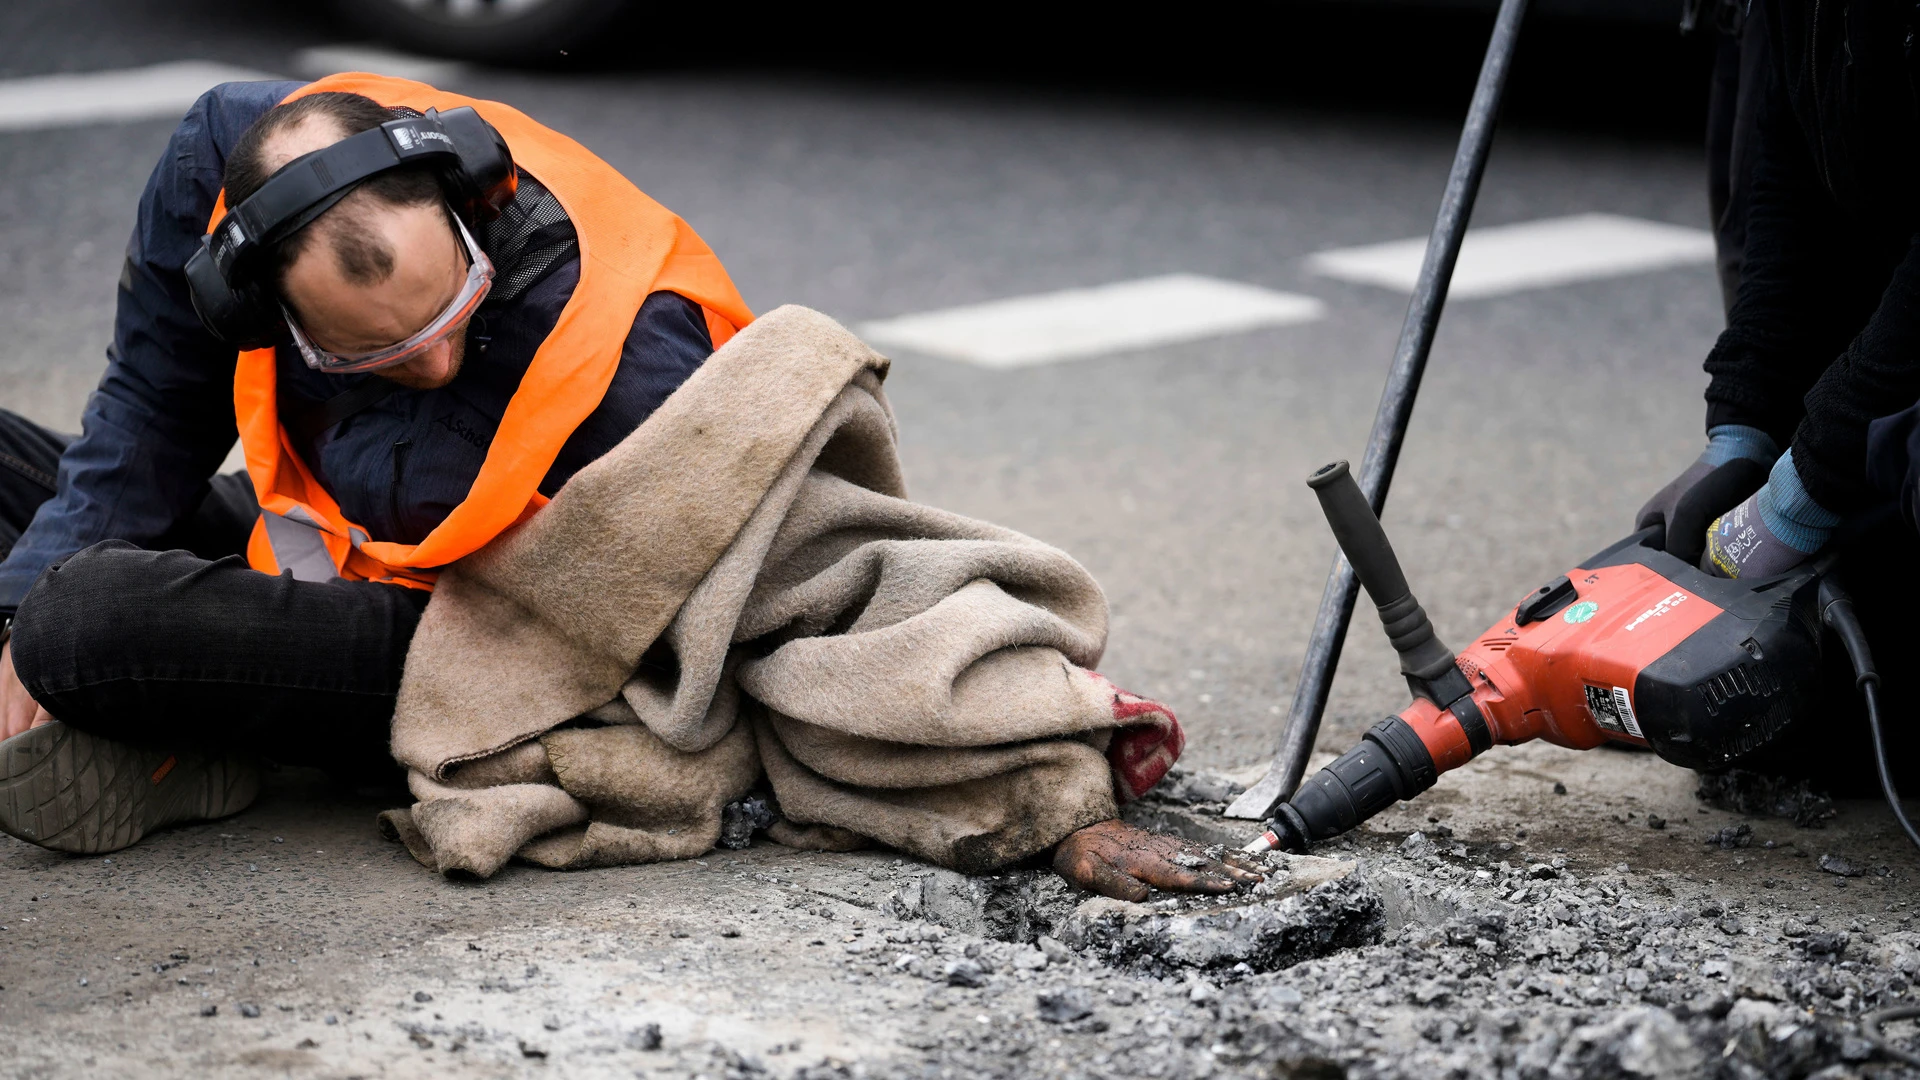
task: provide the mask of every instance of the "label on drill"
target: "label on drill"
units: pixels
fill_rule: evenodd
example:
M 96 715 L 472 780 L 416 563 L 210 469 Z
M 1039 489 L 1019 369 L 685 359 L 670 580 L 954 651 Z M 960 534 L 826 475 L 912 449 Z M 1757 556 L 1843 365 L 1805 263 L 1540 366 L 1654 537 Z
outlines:
M 1689 593 L 1676 589 L 1653 606 L 1639 614 L 1624 627 L 1629 632 L 1636 630 L 1651 619 L 1658 618 L 1667 614 L 1689 599 Z
M 1605 687 L 1586 685 L 1585 690 L 1588 707 L 1597 723 L 1610 730 L 1638 738 L 1645 738 L 1632 707 L 1628 690 L 1621 687 Z

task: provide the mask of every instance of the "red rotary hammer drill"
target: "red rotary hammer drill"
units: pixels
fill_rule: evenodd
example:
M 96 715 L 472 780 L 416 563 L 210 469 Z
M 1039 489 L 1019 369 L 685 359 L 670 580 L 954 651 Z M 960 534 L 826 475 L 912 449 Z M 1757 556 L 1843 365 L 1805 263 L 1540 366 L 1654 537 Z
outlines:
M 1605 549 L 1526 597 L 1457 657 L 1442 643 L 1409 587 L 1384 532 L 1343 460 L 1323 467 L 1308 479 L 1347 559 L 1377 608 L 1415 699 L 1405 710 L 1374 725 L 1359 744 L 1317 773 L 1280 807 L 1251 851 L 1277 846 L 1294 852 L 1350 829 L 1398 800 L 1410 799 L 1496 743 L 1516 744 L 1538 738 L 1577 750 L 1613 741 L 1649 747 L 1668 762 L 1696 769 L 1732 763 L 1811 715 L 1818 701 L 1822 625 L 1832 628 L 1851 658 L 1873 730 L 1883 788 L 1908 835 L 1920 843 L 1894 792 L 1880 735 L 1876 675 L 1864 635 L 1826 558 L 1779 577 L 1752 582 L 1715 577 L 1657 548 L 1663 530 L 1645 529 Z

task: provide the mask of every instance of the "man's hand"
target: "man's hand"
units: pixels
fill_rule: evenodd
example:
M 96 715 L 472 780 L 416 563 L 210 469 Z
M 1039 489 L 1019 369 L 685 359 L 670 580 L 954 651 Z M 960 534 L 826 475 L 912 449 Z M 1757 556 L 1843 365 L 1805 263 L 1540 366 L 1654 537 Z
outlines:
M 1777 535 L 1761 512 L 1760 503 L 1766 494 L 1764 490 L 1713 522 L 1708 532 L 1705 553 L 1701 560 L 1701 568 L 1719 577 L 1760 579 L 1784 574 L 1810 558 L 1813 553 L 1800 550 Z
M 54 718 L 29 695 L 15 671 L 10 643 L 0 647 L 0 740 L 7 739 L 40 725 L 52 722 Z
M 1053 869 L 1076 886 L 1116 899 L 1138 902 L 1147 898 L 1149 886 L 1171 891 L 1224 893 L 1264 879 L 1254 863 L 1237 853 L 1229 853 L 1219 860 L 1205 856 L 1202 846 L 1181 838 L 1146 832 L 1115 819 L 1097 823 L 1072 833 L 1056 847 Z
M 1790 450 L 1775 466 L 1767 483 L 1757 492 L 1713 521 L 1707 532 L 1705 552 L 1699 563 L 1701 568 L 1724 578 L 1759 579 L 1786 573 L 1822 550 L 1831 541 L 1841 517 L 1821 507 L 1804 489 Z
M 1740 503 L 1766 482 L 1769 470 L 1779 454 L 1771 438 L 1757 429 L 1727 424 L 1711 430 L 1707 449 L 1698 460 L 1651 498 L 1636 516 L 1636 530 L 1656 525 L 1664 527 L 1664 550 L 1692 564 L 1700 560 L 1708 524 Z

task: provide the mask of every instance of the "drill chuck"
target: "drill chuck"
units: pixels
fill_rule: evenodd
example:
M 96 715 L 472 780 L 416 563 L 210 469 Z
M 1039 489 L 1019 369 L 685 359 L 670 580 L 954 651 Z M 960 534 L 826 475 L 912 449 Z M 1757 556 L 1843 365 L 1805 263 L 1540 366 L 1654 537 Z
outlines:
M 1310 778 L 1288 802 L 1279 806 L 1257 848 L 1276 847 L 1299 854 L 1308 850 L 1313 844 L 1349 830 L 1395 802 L 1411 798 L 1433 786 L 1438 774 L 1432 755 L 1410 725 L 1396 715 L 1380 721 L 1351 749 Z

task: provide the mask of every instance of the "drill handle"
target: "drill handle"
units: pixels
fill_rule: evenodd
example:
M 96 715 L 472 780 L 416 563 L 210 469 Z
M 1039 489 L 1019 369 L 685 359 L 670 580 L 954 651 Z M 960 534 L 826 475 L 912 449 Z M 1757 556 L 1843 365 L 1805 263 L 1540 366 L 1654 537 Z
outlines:
M 1415 693 L 1445 707 L 1467 691 L 1467 683 L 1455 665 L 1455 654 L 1439 639 L 1425 611 L 1414 596 L 1383 528 L 1352 476 L 1347 462 L 1341 459 L 1320 468 L 1306 480 L 1314 490 L 1339 546 L 1375 605 L 1392 644 L 1401 657 L 1401 667 Z

